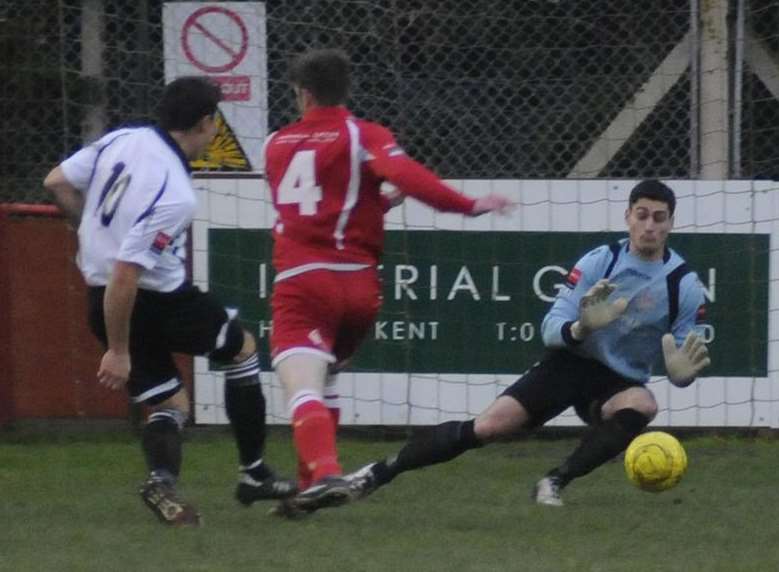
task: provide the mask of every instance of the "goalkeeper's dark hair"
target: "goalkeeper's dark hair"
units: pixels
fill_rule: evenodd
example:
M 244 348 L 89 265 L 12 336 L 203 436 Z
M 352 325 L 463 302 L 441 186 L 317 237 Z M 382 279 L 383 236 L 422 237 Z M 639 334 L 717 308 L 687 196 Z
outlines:
M 639 199 L 643 198 L 666 203 L 668 206 L 670 215 L 673 216 L 676 204 L 676 198 L 672 189 L 660 181 L 655 179 L 648 179 L 640 182 L 631 191 L 629 199 L 629 207 L 632 207 Z
M 289 74 L 290 83 L 299 88 L 305 89 L 309 91 L 319 106 L 333 106 L 345 104 L 349 95 L 351 80 L 350 70 L 351 66 L 349 56 L 342 49 L 314 49 L 303 53 L 294 58 L 290 65 Z
M 166 86 L 158 106 L 157 114 L 159 126 L 166 131 L 185 131 L 195 127 L 204 116 L 214 116 L 222 97 L 220 87 L 214 82 L 208 78 L 195 76 L 185 76 L 177 79 Z

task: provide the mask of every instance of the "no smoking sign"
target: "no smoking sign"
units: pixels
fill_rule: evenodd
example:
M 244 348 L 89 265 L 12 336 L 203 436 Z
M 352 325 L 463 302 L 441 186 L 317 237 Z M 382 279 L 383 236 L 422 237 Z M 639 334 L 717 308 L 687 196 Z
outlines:
M 266 4 L 261 1 L 200 1 L 166 1 L 162 3 L 165 71 L 166 83 L 187 75 L 206 77 L 220 86 L 222 96 L 217 117 L 218 132 L 206 154 L 196 162 L 196 168 L 204 170 L 251 171 L 258 169 L 263 144 L 267 130 L 267 61 Z
M 239 65 L 246 55 L 249 44 L 249 37 L 247 29 L 239 14 L 230 10 L 217 6 L 208 6 L 196 10 L 186 19 L 181 32 L 181 43 L 184 54 L 191 64 L 207 73 L 220 73 L 229 72 Z

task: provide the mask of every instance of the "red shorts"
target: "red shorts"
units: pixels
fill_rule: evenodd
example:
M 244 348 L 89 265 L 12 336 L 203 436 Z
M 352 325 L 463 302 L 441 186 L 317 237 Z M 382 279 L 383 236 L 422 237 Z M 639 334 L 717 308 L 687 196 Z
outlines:
M 272 299 L 272 312 L 271 359 L 274 366 L 286 356 L 297 353 L 311 353 L 318 354 L 331 363 L 341 363 L 352 356 L 373 325 L 381 304 L 379 279 L 376 268 L 370 267 L 363 270 L 351 271 L 312 270 L 274 284 Z

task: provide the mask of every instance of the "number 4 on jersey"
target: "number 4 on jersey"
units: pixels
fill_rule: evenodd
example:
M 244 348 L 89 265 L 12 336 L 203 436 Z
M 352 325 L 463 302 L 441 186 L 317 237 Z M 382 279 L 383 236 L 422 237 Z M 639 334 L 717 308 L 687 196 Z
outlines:
M 322 188 L 316 184 L 315 155 L 315 150 L 302 150 L 295 153 L 286 170 L 278 188 L 277 199 L 277 204 L 298 204 L 300 216 L 311 216 L 317 213 L 317 204 L 322 198 Z

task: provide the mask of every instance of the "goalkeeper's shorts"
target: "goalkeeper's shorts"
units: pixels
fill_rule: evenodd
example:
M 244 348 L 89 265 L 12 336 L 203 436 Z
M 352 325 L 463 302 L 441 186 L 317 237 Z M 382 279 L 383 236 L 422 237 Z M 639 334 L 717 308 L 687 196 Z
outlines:
M 569 407 L 574 407 L 577 414 L 585 423 L 591 424 L 600 422 L 600 407 L 614 395 L 632 387 L 644 387 L 642 383 L 634 382 L 618 374 L 600 362 L 578 356 L 566 350 L 558 350 L 551 353 L 535 365 L 501 394 L 518 400 L 530 414 L 530 426 L 538 427 L 560 414 Z

